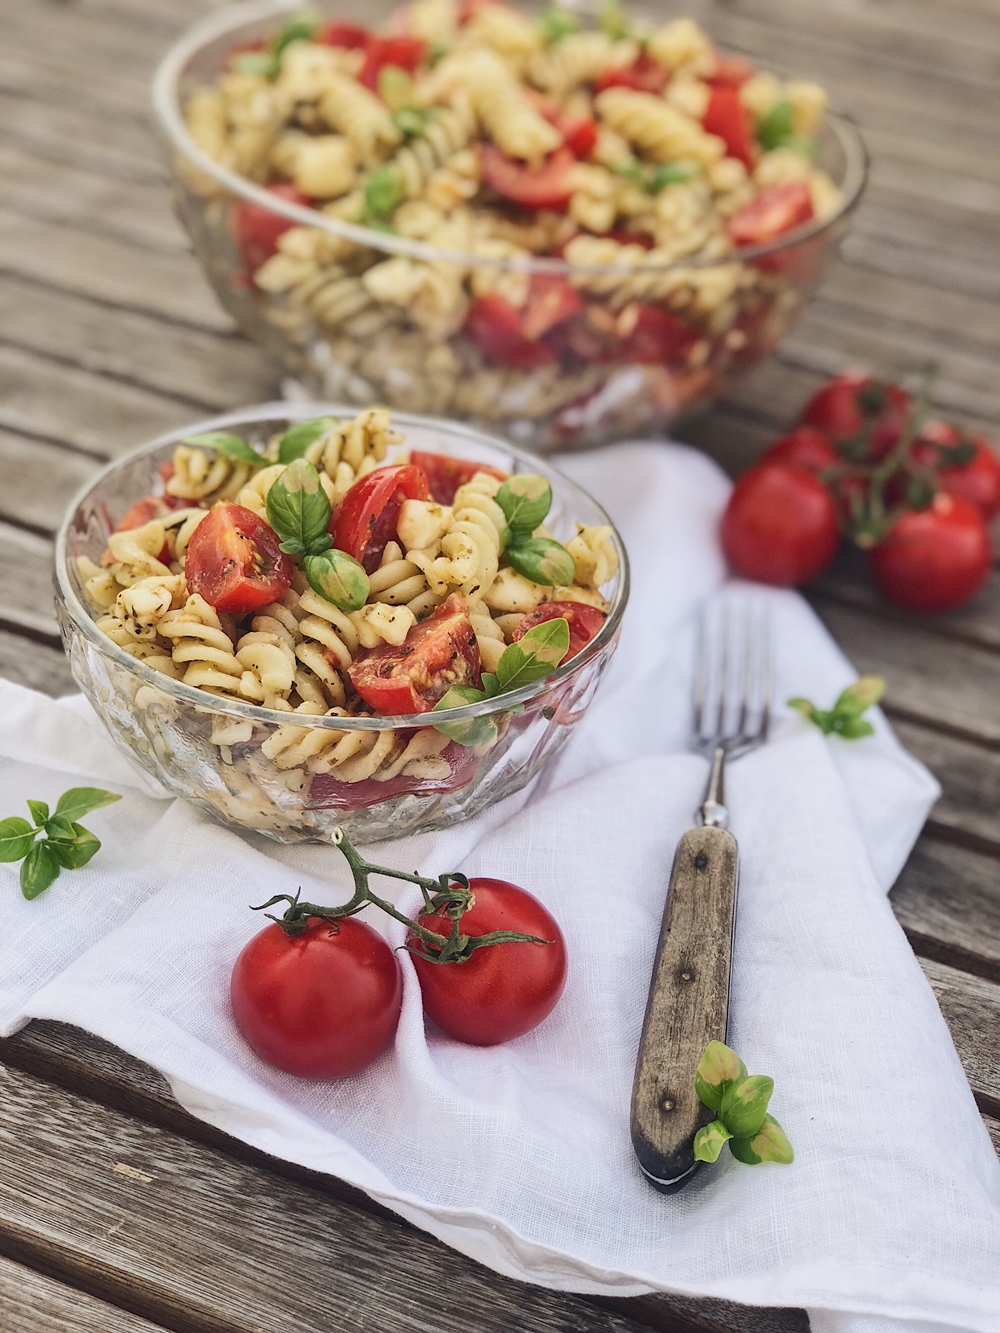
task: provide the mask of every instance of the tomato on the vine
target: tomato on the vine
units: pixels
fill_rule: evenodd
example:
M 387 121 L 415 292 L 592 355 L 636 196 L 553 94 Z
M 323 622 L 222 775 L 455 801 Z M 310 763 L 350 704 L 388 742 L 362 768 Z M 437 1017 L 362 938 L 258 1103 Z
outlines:
M 820 573 L 834 556 L 840 541 L 836 504 L 828 489 L 814 476 L 800 467 L 770 462 L 758 465 L 737 480 L 722 519 L 721 534 L 724 551 L 733 567 L 748 578 L 785 587 L 800 584 Z
M 276 251 L 277 241 L 286 231 L 299 224 L 259 204 L 247 200 L 233 205 L 230 214 L 230 227 L 246 271 L 251 277 Z M 279 198 L 304 207 L 312 207 L 313 201 L 289 182 L 281 182 L 263 187 Z
M 869 565 L 874 581 L 884 594 L 903 606 L 917 611 L 938 612 L 952 609 L 972 597 L 986 581 L 992 564 L 990 539 L 982 513 L 966 500 L 942 491 L 937 494 L 926 509 L 905 511 L 894 523 L 882 540 L 869 551 Z
M 898 385 L 880 382 L 865 372 L 849 372 L 837 377 L 819 389 L 808 402 L 800 417 L 800 424 L 811 426 L 826 434 L 835 444 L 851 444 L 858 441 L 864 441 L 866 461 L 880 461 L 898 441 L 912 406 L 912 397 Z
M 524 616 L 515 627 L 512 634 L 513 641 L 517 641 L 536 626 L 553 619 L 564 618 L 568 623 L 570 636 L 569 647 L 562 661 L 567 661 L 581 651 L 599 631 L 607 618 L 606 612 L 587 604 L 570 601 L 554 601 L 543 603 Z
M 395 538 L 399 512 L 405 499 L 425 500 L 428 496 L 428 481 L 420 468 L 409 463 L 375 469 L 356 481 L 343 496 L 332 513 L 329 528 L 335 546 L 360 562 L 368 573 L 377 570 L 387 543 Z
M 493 144 L 481 144 L 479 153 L 483 182 L 502 197 L 524 208 L 564 211 L 573 192 L 572 169 L 576 159 L 570 148 L 565 146 L 558 148 L 539 166 L 530 166 L 508 156 Z
M 803 468 L 811 473 L 835 467 L 844 461 L 840 454 L 824 433 L 810 426 L 799 426 L 773 442 L 760 456 L 759 462 L 782 462 Z
M 468 603 L 460 593 L 453 593 L 425 619 L 412 627 L 401 645 L 385 643 L 359 654 L 348 668 L 350 679 L 361 697 L 373 708 L 384 715 L 399 715 L 428 712 L 455 685 L 479 686 L 481 669 L 478 644 L 469 615 Z
M 311 917 L 299 933 L 289 934 L 278 922 L 267 927 L 246 944 L 233 967 L 230 988 L 232 1009 L 239 1031 L 259 1056 L 279 1069 L 302 1078 L 327 1079 L 346 1077 L 368 1066 L 393 1042 L 402 1003 L 402 977 L 396 957 L 384 939 L 366 923 L 349 917 L 334 923 Z
M 439 504 L 449 505 L 453 503 L 456 491 L 478 473 L 483 472 L 502 481 L 507 480 L 508 474 L 488 464 L 413 449 L 410 455 L 410 462 L 424 473 L 427 479 L 431 498 Z
M 425 1013 L 446 1034 L 462 1042 L 482 1046 L 496 1045 L 527 1033 L 543 1021 L 554 1008 L 564 988 L 567 968 L 565 941 L 555 918 L 535 897 L 510 882 L 488 878 L 474 878 L 468 883 L 475 902 L 461 915 L 459 927 L 463 935 L 478 936 L 497 931 L 513 930 L 537 937 L 547 943 L 502 943 L 476 949 L 465 961 L 442 964 L 430 960 L 428 945 L 411 934 L 408 945 L 420 983 Z M 418 924 L 444 937 L 451 933 L 452 921 L 447 915 L 424 914 Z
M 281 551 L 278 536 L 265 520 L 252 511 L 233 503 L 218 503 L 197 526 L 187 547 L 185 575 L 189 589 L 221 612 L 239 615 L 257 610 L 282 596 L 291 584 L 294 568 L 290 557 Z
M 988 522 L 1000 512 L 1000 458 L 986 437 L 962 432 L 948 422 L 931 420 L 922 424 L 913 448 L 913 457 L 919 464 L 935 468 L 937 481 L 942 490 L 966 500 L 978 508 Z M 948 461 L 948 451 L 960 450 L 963 446 L 972 453 L 970 458 L 954 463 Z

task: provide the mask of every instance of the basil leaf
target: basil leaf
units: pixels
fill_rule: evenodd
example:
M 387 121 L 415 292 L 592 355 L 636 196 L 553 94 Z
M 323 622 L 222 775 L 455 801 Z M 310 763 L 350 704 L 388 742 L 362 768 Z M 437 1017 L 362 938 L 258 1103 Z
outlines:
M 238 72 L 259 75 L 272 79 L 276 78 L 280 70 L 280 65 L 273 52 L 261 51 L 240 52 L 231 60 L 232 68 Z
M 529 536 L 542 522 L 548 513 L 552 502 L 552 492 L 549 483 L 541 476 L 534 474 L 516 474 L 503 483 L 495 497 L 497 503 L 504 513 L 514 541 L 520 536 Z
M 318 472 L 305 458 L 299 458 L 290 464 L 269 488 L 266 504 L 267 520 L 281 539 L 280 548 L 288 554 L 306 555 L 329 547 L 327 530 L 331 514 L 331 506 L 321 485 Z
M 101 842 L 95 835 L 78 823 L 73 823 L 72 828 L 72 837 L 68 839 L 50 839 L 47 844 L 61 867 L 68 869 L 78 869 L 86 865 L 101 847 Z
M 628 26 L 624 13 L 618 0 L 604 0 L 600 7 L 598 21 L 600 29 L 613 41 L 618 41 L 628 37 Z
M 536 23 L 544 42 L 549 46 L 567 36 L 578 31 L 579 27 L 579 20 L 566 10 L 553 5 L 537 17 Z
M 450 739 L 468 748 L 491 744 L 496 735 L 496 724 L 491 714 L 462 721 L 435 724 L 435 729 Z M 487 697 L 485 693 L 470 686 L 458 685 L 450 688 L 435 706 L 433 711 L 440 711 L 482 701 Z
M 865 720 L 858 718 L 847 718 L 838 720 L 831 729 L 846 739 L 859 739 L 874 734 L 874 727 Z
M 771 150 L 783 145 L 793 134 L 793 109 L 787 100 L 779 100 L 772 108 L 760 124 L 757 131 L 758 140 L 765 150 Z
M 567 621 L 560 617 L 535 626 L 520 640 L 507 647 L 498 662 L 496 674 L 501 690 L 510 691 L 540 679 L 553 672 L 569 651 L 569 626 Z
M 557 542 L 548 538 L 528 538 L 513 543 L 506 553 L 511 566 L 524 577 L 538 584 L 559 587 L 571 584 L 575 576 L 575 562 L 569 552 Z
M 483 672 L 481 676 L 483 689 L 486 698 L 494 698 L 500 691 L 500 686 L 498 678 L 495 674 L 487 672 Z
M 0 862 L 12 862 L 22 860 L 29 852 L 34 842 L 36 831 L 26 819 L 14 816 L 0 820 Z
M 297 40 L 309 40 L 314 37 L 321 21 L 319 16 L 309 11 L 304 11 L 289 19 L 271 44 L 271 49 L 275 57 L 279 57 L 290 44 Z
M 95 810 L 111 804 L 121 799 L 119 794 L 92 787 L 80 787 L 67 790 L 59 799 L 56 808 L 56 814 L 65 816 L 69 821 L 74 821 Z
M 44 825 L 49 816 L 49 806 L 44 802 L 28 800 L 27 804 L 34 820 L 36 825 L 40 826 Z
M 404 185 L 398 170 L 388 163 L 376 169 L 370 176 L 365 189 L 365 204 L 368 215 L 375 217 L 388 217 L 404 197 Z
M 256 468 L 266 465 L 269 460 L 250 446 L 242 438 L 226 432 L 218 431 L 212 431 L 186 437 L 182 440 L 183 444 L 209 448 L 227 455 Z
M 52 884 L 60 873 L 59 863 L 47 841 L 40 841 L 32 845 L 22 864 L 20 872 L 20 883 L 22 894 L 28 900 L 36 898 Z
M 303 456 L 308 448 L 319 439 L 330 432 L 338 423 L 336 419 L 331 417 L 324 417 L 302 422 L 290 428 L 283 434 L 279 443 L 278 462 L 288 464 Z
M 759 1131 L 763 1123 L 769 1101 L 774 1089 L 774 1080 L 767 1076 L 756 1075 L 746 1077 L 728 1088 L 723 1097 L 719 1111 L 719 1117 L 734 1137 L 751 1137 Z
M 73 821 L 57 813 L 46 822 L 45 829 L 47 836 L 51 839 L 71 840 L 75 837 Z
M 347 553 L 339 549 L 328 549 L 321 553 L 304 556 L 303 569 L 310 586 L 315 592 L 340 610 L 346 612 L 356 610 L 365 605 L 370 591 L 369 577 L 361 564 Z
M 718 1112 L 726 1092 L 739 1081 L 747 1077 L 747 1068 L 735 1051 L 719 1041 L 713 1041 L 708 1044 L 696 1070 L 695 1081 L 696 1092 L 702 1102 L 711 1109 Z
M 834 705 L 834 712 L 848 716 L 859 716 L 870 706 L 879 702 L 885 691 L 885 681 L 876 675 L 867 675 L 860 678 L 842 692 Z
M 649 178 L 648 189 L 649 193 L 658 193 L 669 184 L 686 182 L 695 174 L 692 168 L 682 163 L 663 163 L 656 167 Z
M 731 1133 L 721 1121 L 718 1120 L 698 1130 L 695 1136 L 693 1144 L 694 1157 L 696 1161 L 715 1162 L 718 1158 L 721 1151 L 726 1141 L 732 1138 Z
M 751 1146 L 760 1161 L 790 1164 L 794 1159 L 793 1149 L 781 1126 L 773 1116 L 766 1114 L 760 1131 L 752 1138 Z

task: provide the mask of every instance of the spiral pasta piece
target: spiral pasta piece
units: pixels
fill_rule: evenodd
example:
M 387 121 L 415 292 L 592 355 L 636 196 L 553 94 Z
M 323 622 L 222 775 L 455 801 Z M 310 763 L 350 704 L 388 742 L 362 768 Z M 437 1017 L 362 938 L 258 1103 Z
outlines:
M 239 460 L 219 451 L 181 444 L 175 447 L 173 458 L 173 474 L 165 484 L 167 495 L 211 504 L 219 500 L 234 500 L 254 470 L 251 464 Z
M 534 55 L 529 66 L 532 82 L 560 101 L 582 85 L 594 83 L 609 70 L 630 64 L 636 59 L 639 49 L 636 43 L 630 40 L 612 41 L 605 33 L 598 31 L 581 31 L 570 34 Z
M 401 149 L 382 170 L 394 173 L 405 199 L 415 200 L 424 195 L 432 174 L 444 166 L 454 154 L 466 147 L 472 138 L 475 128 L 475 119 L 468 101 L 459 98 L 453 106 L 433 110 L 422 134 Z
M 656 95 L 621 87 L 611 87 L 600 93 L 595 100 L 595 105 L 606 125 L 659 163 L 689 158 L 703 165 L 709 165 L 725 156 L 725 145 L 722 139 L 706 133 L 699 123 Z
M 384 103 L 363 85 L 345 74 L 331 72 L 320 103 L 320 113 L 329 126 L 347 137 L 363 162 L 376 162 L 385 149 L 396 147 L 402 136 Z
M 386 545 L 379 567 L 369 577 L 370 586 L 369 601 L 407 607 L 415 618 L 420 618 L 434 608 L 440 599 L 430 591 L 426 577 L 418 565 L 406 558 L 400 545 L 394 541 Z M 418 505 L 423 502 L 404 502 Z
M 186 684 L 216 693 L 239 694 L 244 667 L 233 652 L 233 642 L 223 628 L 218 613 L 199 594 L 192 594 L 182 608 L 164 615 L 157 627 L 160 634 L 172 643 L 171 657 L 175 666 L 183 669 L 182 681 Z
M 294 685 L 296 662 L 294 651 L 282 629 L 273 629 L 263 624 L 265 617 L 255 617 L 252 630 L 240 637 L 236 645 L 235 655 L 242 669 L 239 691 L 241 696 L 269 708 L 290 708 L 288 697 Z
M 577 535 L 565 544 L 574 561 L 576 583 L 588 588 L 598 588 L 611 580 L 618 569 L 618 558 L 610 539 L 613 531 L 610 525 L 578 525 Z
M 166 527 L 160 519 L 154 519 L 140 526 L 112 533 L 108 539 L 108 548 L 111 558 L 107 565 L 118 584 L 124 587 L 151 576 L 165 576 L 170 574 L 170 568 L 158 559 L 166 542 Z

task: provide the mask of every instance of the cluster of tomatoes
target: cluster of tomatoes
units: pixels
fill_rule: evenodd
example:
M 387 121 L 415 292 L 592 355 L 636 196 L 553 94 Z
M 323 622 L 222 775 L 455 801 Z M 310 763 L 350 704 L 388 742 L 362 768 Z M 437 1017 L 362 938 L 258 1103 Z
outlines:
M 831 561 L 845 536 L 867 551 L 871 577 L 886 597 L 911 610 L 937 612 L 954 608 L 973 596 L 987 580 L 993 558 L 988 524 L 1000 511 L 1000 459 L 990 441 L 941 420 L 925 419 L 922 403 L 897 384 L 878 381 L 868 374 L 854 373 L 837 377 L 812 396 L 796 428 L 770 445 L 755 467 L 738 479 L 722 521 L 721 539 L 730 564 L 745 577 L 783 586 L 799 585 L 818 575 Z

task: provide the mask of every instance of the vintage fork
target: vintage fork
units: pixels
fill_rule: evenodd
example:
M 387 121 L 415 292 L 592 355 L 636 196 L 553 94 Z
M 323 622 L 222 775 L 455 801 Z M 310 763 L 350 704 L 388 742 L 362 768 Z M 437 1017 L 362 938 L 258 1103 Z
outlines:
M 739 598 L 729 594 L 705 605 L 700 620 L 693 698 L 691 748 L 711 759 L 707 791 L 697 814 L 700 826 L 681 837 L 673 862 L 636 1064 L 631 1110 L 631 1136 L 638 1162 L 650 1183 L 667 1194 L 681 1188 L 694 1174 L 693 1138 L 698 1128 L 711 1118 L 695 1093 L 695 1071 L 708 1041 L 726 1038 L 738 874 L 737 843 L 729 832 L 724 793 L 724 765 L 754 749 L 767 739 L 771 704 L 770 622 L 763 599 Z

